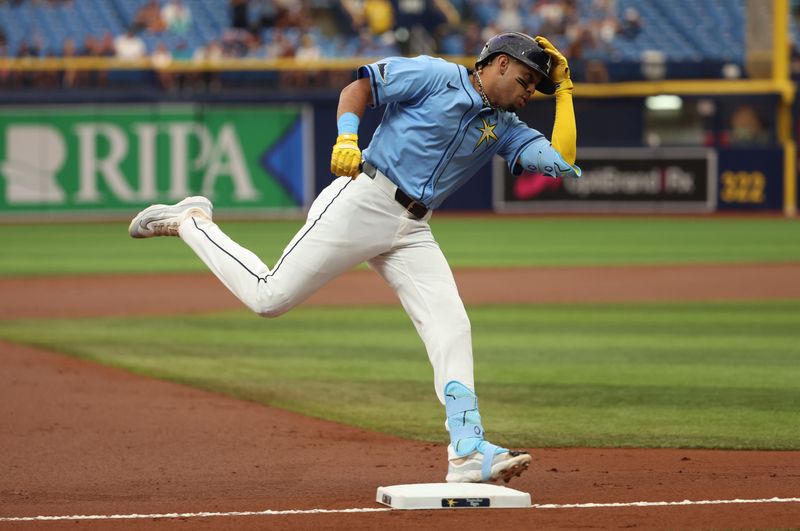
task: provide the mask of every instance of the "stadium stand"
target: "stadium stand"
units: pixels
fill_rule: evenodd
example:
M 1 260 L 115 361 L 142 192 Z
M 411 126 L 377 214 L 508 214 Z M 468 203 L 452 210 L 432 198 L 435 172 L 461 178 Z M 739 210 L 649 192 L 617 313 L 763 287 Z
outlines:
M 295 57 L 302 43 L 306 47 L 300 56 L 325 58 L 360 57 L 426 53 L 460 56 L 476 55 L 486 38 L 500 31 L 523 31 L 530 34 L 545 34 L 570 57 L 574 78 L 579 81 L 621 81 L 659 76 L 682 79 L 723 77 L 723 72 L 744 72 L 744 30 L 745 0 L 679 0 L 660 2 L 649 0 L 466 0 L 403 2 L 384 0 L 307 0 L 299 3 L 285 0 L 0 0 L 0 57 L 59 57 L 76 42 L 76 55 L 110 55 L 109 49 L 101 53 L 87 49 L 89 43 L 122 35 L 133 27 L 150 57 L 159 49 L 159 57 L 180 60 L 205 58 L 209 48 L 220 47 L 222 58 L 266 59 Z M 191 20 L 179 31 L 141 18 L 162 16 L 165 5 L 175 2 L 183 5 Z M 415 13 L 402 11 L 404 5 L 422 6 L 423 10 Z M 642 67 L 650 62 L 660 63 L 655 70 Z M 792 20 L 794 43 L 798 43 L 796 27 Z

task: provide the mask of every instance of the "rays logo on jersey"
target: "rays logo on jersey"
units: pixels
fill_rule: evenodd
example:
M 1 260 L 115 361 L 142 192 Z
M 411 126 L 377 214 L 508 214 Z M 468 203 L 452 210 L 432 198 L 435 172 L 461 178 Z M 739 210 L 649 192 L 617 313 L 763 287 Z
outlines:
M 480 146 L 485 141 L 487 146 L 491 144 L 492 141 L 497 141 L 498 139 L 494 131 L 498 123 L 491 123 L 486 120 L 482 118 L 483 127 L 476 127 L 481 133 L 481 135 L 473 150 L 473 151 L 477 150 Z
M 385 85 L 386 83 L 386 72 L 385 72 L 387 64 L 385 63 L 377 63 L 378 70 L 381 80 Z

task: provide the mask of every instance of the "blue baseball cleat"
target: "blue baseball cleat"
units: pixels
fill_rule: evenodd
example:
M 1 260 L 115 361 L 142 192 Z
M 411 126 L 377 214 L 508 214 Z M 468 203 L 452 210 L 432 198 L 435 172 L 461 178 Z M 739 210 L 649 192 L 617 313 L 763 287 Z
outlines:
M 527 469 L 531 461 L 531 456 L 525 452 L 511 451 L 490 443 L 484 439 L 484 433 L 478 408 L 478 401 L 474 392 L 459 382 L 451 380 L 445 388 L 445 402 L 447 418 L 447 426 L 452 441 L 448 448 L 448 471 L 446 482 L 486 482 L 502 480 L 507 482 Z

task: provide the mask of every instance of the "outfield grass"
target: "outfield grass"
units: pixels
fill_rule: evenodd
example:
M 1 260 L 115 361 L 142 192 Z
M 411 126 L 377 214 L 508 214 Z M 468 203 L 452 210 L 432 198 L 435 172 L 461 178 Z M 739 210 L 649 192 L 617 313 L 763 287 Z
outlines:
M 480 306 L 471 308 L 478 389 L 484 421 L 490 440 L 512 446 L 674 447 L 800 449 L 800 326 L 800 301 L 776 302 L 661 304 L 606 304 L 531 306 Z M 170 317 L 0 321 L 0 338 L 44 347 L 126 369 L 320 417 L 413 438 L 444 442 L 443 409 L 434 397 L 431 371 L 421 344 L 405 314 L 397 307 L 349 308 L 299 308 L 278 320 L 263 320 L 244 312 Z
M 442 217 L 432 219 L 433 231 L 453 267 L 562 266 L 779 262 L 800 261 L 800 222 L 777 218 L 753 218 L 693 217 L 689 218 L 643 217 L 614 218 L 508 217 L 462 218 Z M 0 241 L 3 247 L 0 275 L 29 275 L 203 271 L 205 267 L 186 246 L 172 238 L 137 241 L 127 237 L 127 223 L 110 224 L 0 225 Z M 299 220 L 283 221 L 222 222 L 221 226 L 235 239 L 258 254 L 269 265 L 274 264 L 286 244 L 302 224 Z

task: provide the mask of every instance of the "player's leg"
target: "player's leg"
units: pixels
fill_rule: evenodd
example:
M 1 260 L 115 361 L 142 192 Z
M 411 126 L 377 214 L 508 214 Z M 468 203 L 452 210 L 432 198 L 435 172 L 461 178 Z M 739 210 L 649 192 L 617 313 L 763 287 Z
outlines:
M 445 403 L 445 385 L 452 380 L 461 382 L 470 388 L 474 388 L 473 365 L 470 322 L 460 297 L 451 271 L 438 245 L 432 238 L 423 239 L 413 245 L 397 248 L 376 257 L 368 262 L 369 266 L 381 275 L 397 294 L 402 305 L 423 341 L 433 368 L 435 390 L 440 402 Z
M 530 462 L 530 455 L 498 447 L 485 440 L 475 392 L 470 324 L 449 265 L 431 233 L 427 223 L 411 221 L 407 232 L 394 249 L 369 261 L 369 265 L 379 273 L 396 292 L 425 344 L 434 372 L 436 394 L 446 408 L 447 426 L 452 441 L 448 448 L 449 467 L 446 480 L 450 482 L 476 482 L 503 479 L 507 481 L 513 476 L 521 474 Z
M 376 195 L 372 181 L 341 178 L 336 180 L 321 193 L 312 205 L 305 224 L 286 247 L 276 265 L 271 269 L 257 256 L 231 239 L 211 219 L 210 210 L 195 209 L 187 211 L 188 215 L 180 216 L 178 211 L 167 211 L 163 217 L 176 226 L 175 231 L 195 252 L 228 289 L 253 311 L 265 317 L 274 317 L 284 313 L 307 298 L 330 280 L 390 246 L 396 229 L 387 225 L 386 220 L 373 218 L 382 211 L 372 207 Z M 175 210 L 182 202 L 174 206 L 155 206 L 140 213 L 131 225 L 133 232 L 138 220 L 146 219 L 148 210 L 155 209 L 155 215 L 160 213 L 159 207 Z

